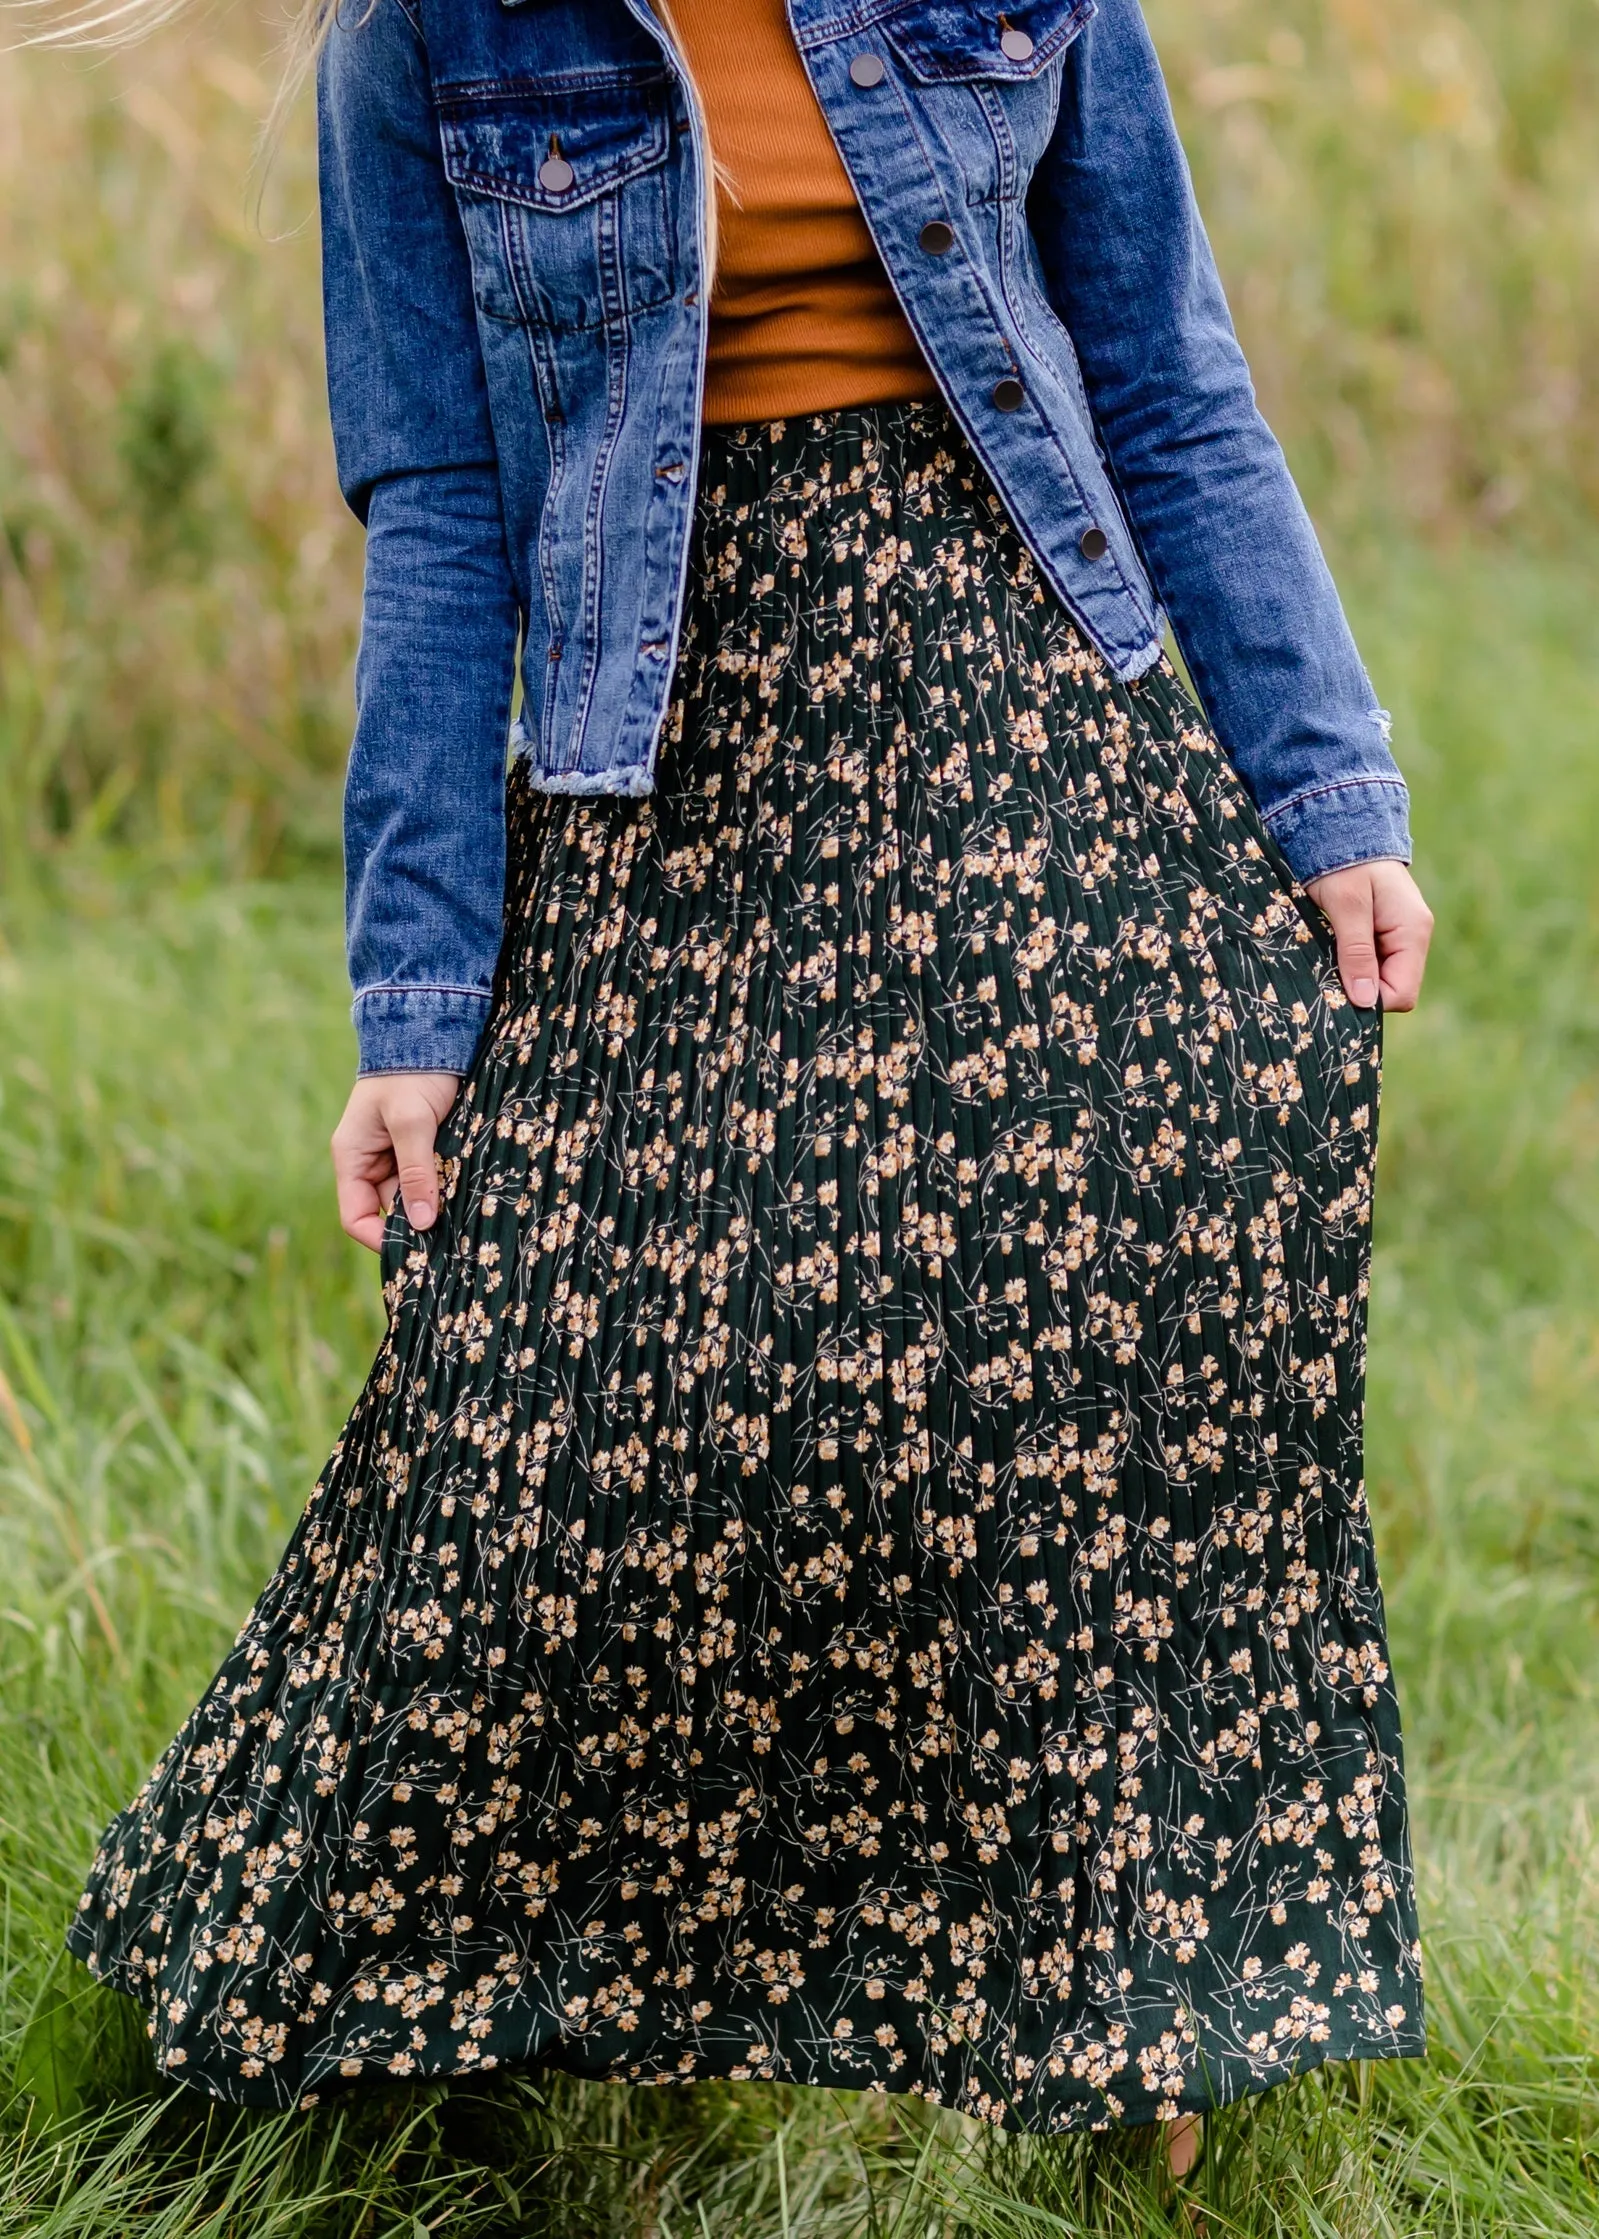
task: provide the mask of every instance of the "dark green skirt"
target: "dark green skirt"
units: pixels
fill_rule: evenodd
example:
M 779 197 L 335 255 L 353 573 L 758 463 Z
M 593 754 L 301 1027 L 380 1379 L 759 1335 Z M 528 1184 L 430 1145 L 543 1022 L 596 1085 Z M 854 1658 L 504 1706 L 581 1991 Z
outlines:
M 1121 686 L 1048 591 L 949 417 L 915 404 L 707 436 L 686 633 L 658 794 L 646 802 L 540 797 L 512 776 L 509 921 L 494 1019 L 443 1137 L 444 1210 L 426 1238 L 393 1219 L 384 1260 L 389 1336 L 285 1557 L 203 1702 L 104 1842 L 70 1940 L 98 1974 L 144 2000 L 165 2070 L 227 2099 L 292 2105 L 349 2078 L 419 2076 L 533 2061 L 635 2081 L 760 2077 L 918 2093 L 1039 2131 L 1143 2119 L 1235 2098 L 1326 2059 L 1420 2053 L 1422 2000 L 1396 1716 L 1362 1475 L 1362 1379 L 1380 1024 L 1342 999 L 1327 935 L 1170 668 Z

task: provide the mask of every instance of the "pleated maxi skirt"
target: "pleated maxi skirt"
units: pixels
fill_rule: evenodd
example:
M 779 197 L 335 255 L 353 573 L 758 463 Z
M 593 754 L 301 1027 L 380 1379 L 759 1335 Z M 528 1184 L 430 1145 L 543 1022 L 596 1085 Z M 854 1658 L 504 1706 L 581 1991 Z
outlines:
M 995 2123 L 1043 2131 L 1142 2121 L 1225 2102 L 1326 2060 L 1419 2054 L 1424 2034 L 1399 1735 L 1362 1474 L 1362 1377 L 1381 1024 L 1343 999 L 1328 935 L 1170 667 L 1121 685 L 1042 580 L 979 464 L 941 406 L 859 408 L 706 437 L 686 629 L 657 794 L 645 801 L 541 796 L 513 771 L 508 922 L 494 1016 L 442 1137 L 443 1209 L 426 1236 L 392 1217 L 383 1261 L 389 1328 L 370 1378 L 279 1567 L 199 1707 L 105 1839 L 70 1936 L 94 1972 L 144 2001 L 162 2069 L 226 2100 L 303 2105 L 346 2079 L 420 2077 L 534 2061 L 636 2082 L 746 2077 L 918 2093 Z

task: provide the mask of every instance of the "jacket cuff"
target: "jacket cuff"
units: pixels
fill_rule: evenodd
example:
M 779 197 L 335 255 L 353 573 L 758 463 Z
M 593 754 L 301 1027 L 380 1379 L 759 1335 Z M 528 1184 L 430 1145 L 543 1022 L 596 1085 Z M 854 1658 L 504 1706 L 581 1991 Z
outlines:
M 357 996 L 351 1011 L 358 1039 L 360 1075 L 393 1072 L 447 1072 L 466 1075 L 492 1006 L 489 994 L 459 988 L 418 986 L 367 989 Z
M 1275 807 L 1262 819 L 1301 884 L 1359 863 L 1393 858 L 1408 864 L 1413 856 L 1408 820 L 1409 792 L 1401 781 L 1373 778 L 1332 784 L 1302 793 Z

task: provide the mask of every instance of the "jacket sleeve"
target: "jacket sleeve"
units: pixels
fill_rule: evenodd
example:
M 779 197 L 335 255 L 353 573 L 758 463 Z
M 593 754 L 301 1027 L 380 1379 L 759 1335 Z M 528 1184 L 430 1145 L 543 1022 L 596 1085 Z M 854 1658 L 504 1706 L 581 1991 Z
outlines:
M 519 614 L 506 545 L 498 476 L 465 242 L 443 168 L 424 51 L 406 0 L 347 5 L 335 22 L 319 66 L 320 177 L 329 391 L 341 489 L 369 533 L 353 741 L 345 793 L 347 939 L 361 1071 L 466 1070 L 487 1016 L 502 926 L 505 851 L 503 793 Z
M 1388 723 L 1360 661 L 1317 539 L 1277 442 L 1261 417 L 1200 217 L 1158 61 L 1136 0 L 1101 0 L 1097 15 L 1068 51 L 1057 130 L 1032 188 L 1029 215 L 1052 303 L 1073 337 L 1106 462 L 1209 718 L 1295 872 L 1303 879 L 1378 856 L 1410 860 L 1406 789 L 1388 747 Z

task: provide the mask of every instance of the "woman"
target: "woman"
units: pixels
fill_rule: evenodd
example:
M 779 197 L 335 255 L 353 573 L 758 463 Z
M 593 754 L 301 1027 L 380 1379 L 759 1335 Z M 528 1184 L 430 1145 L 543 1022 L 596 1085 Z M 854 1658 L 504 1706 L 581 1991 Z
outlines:
M 1423 2021 L 1397 1721 L 1361 1474 L 1362 1370 L 1381 1011 L 1414 1004 L 1431 921 L 1407 869 L 1406 793 L 1311 529 L 1248 386 L 1136 0 L 906 0 L 833 14 L 822 0 L 678 0 L 672 25 L 641 0 L 372 0 L 330 27 L 320 79 L 329 372 L 342 483 L 370 538 L 348 807 L 349 927 L 362 1070 L 333 1143 L 344 1227 L 381 1252 L 390 1326 L 370 1380 L 279 1569 L 208 1694 L 104 1843 L 71 1937 L 94 1971 L 144 2000 L 164 2070 L 229 2100 L 303 2105 L 342 2081 L 537 2061 L 624 2080 L 754 2077 L 913 2092 L 1036 2131 L 1171 2120 L 1189 2140 L 1200 2111 L 1328 2060 L 1419 2054 Z M 1165 612 L 1206 715 L 1161 653 Z

